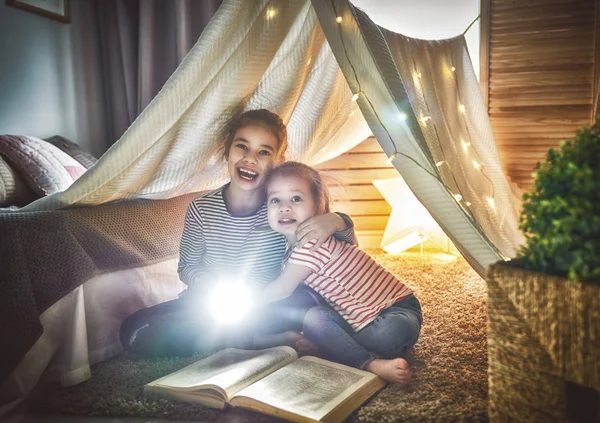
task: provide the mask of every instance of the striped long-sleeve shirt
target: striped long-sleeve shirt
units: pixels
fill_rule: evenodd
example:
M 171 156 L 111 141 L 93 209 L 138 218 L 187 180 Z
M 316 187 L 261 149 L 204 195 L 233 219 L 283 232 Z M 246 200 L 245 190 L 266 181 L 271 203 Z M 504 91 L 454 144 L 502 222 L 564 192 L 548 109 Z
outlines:
M 373 258 L 355 246 L 338 241 L 335 237 L 331 237 L 314 252 L 309 252 L 312 242 L 303 247 L 294 247 L 287 262 L 310 268 L 313 273 L 303 282 L 318 293 L 350 324 L 355 331 L 359 331 L 375 319 L 382 310 L 411 294 L 412 290 L 403 284 L 391 273 L 378 264 Z
M 186 214 L 183 233 L 180 245 L 180 256 L 178 271 L 180 279 L 192 289 L 216 282 L 218 278 L 229 276 L 267 284 L 277 278 L 281 270 L 283 257 L 286 247 L 285 237 L 271 229 L 268 224 L 266 202 L 255 214 L 244 217 L 235 217 L 228 212 L 223 197 L 223 187 L 197 198 L 190 203 Z M 335 234 L 346 242 L 354 242 L 354 230 L 351 228 Z M 342 215 L 345 221 L 351 225 L 348 216 Z

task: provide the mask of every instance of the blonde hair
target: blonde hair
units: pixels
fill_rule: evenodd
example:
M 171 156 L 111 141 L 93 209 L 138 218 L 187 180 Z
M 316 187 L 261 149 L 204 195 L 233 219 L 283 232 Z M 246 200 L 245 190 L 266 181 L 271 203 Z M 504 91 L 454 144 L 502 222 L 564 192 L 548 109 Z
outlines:
M 281 164 L 270 171 L 266 178 L 264 186 L 268 189 L 274 178 L 281 176 L 296 176 L 308 182 L 310 187 L 313 198 L 316 205 L 317 215 L 325 214 L 330 212 L 330 198 L 328 190 L 321 177 L 318 171 L 311 167 L 302 163 L 293 161 L 289 161 Z
M 266 109 L 247 110 L 229 123 L 225 129 L 225 141 L 223 147 L 223 158 L 227 159 L 236 133 L 241 128 L 252 125 L 262 125 L 269 129 L 278 141 L 278 147 L 275 156 L 275 160 L 282 160 L 288 147 L 287 130 L 286 126 L 278 115 Z

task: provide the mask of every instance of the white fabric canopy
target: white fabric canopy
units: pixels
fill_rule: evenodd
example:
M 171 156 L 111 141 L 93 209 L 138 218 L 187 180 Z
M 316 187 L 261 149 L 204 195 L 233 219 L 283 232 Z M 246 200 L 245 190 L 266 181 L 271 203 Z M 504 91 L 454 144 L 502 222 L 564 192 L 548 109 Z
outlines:
M 93 205 L 115 200 L 138 197 L 153 198 L 167 198 L 185 193 L 215 188 L 224 182 L 225 166 L 214 155 L 217 134 L 224 122 L 240 109 L 267 108 L 280 114 L 287 124 L 290 144 L 288 158 L 313 164 L 333 158 L 365 139 L 371 132 L 358 110 L 356 103 L 350 101 L 352 94 L 322 32 L 309 0 L 256 0 L 252 1 L 230 0 L 224 2 L 204 31 L 196 44 L 156 97 L 119 140 L 108 150 L 94 167 L 89 170 L 66 191 L 40 199 L 21 209 L 27 211 L 56 209 L 74 205 Z
M 474 267 L 482 274 L 488 264 L 513 255 L 522 238 L 517 228 L 519 200 L 504 175 L 486 112 L 463 37 L 439 41 L 415 40 L 380 28 L 346 0 L 300 0 L 255 0 L 252 8 L 247 1 L 227 0 L 221 7 L 189 54 L 158 95 L 120 139 L 97 164 L 67 190 L 39 200 L 21 209 L 26 211 L 55 209 L 73 205 L 92 205 L 125 198 L 166 198 L 185 193 L 215 188 L 225 181 L 224 165 L 215 155 L 218 133 L 225 121 L 241 109 L 268 108 L 279 113 L 288 124 L 290 143 L 288 158 L 315 164 L 332 158 L 351 148 L 373 132 L 411 189 Z M 357 102 L 351 101 L 352 92 L 362 93 Z M 360 113 L 353 113 L 359 105 L 369 127 Z
M 518 229 L 519 191 L 510 185 L 503 171 L 478 83 L 473 70 L 463 36 L 447 40 L 431 41 L 414 39 L 379 28 L 362 12 L 345 0 L 312 1 L 329 43 L 353 91 L 360 94 L 358 101 L 362 112 L 382 147 L 411 189 L 473 267 L 482 275 L 489 264 L 514 255 L 516 247 L 523 241 Z M 341 24 L 336 21 L 337 16 L 342 18 Z

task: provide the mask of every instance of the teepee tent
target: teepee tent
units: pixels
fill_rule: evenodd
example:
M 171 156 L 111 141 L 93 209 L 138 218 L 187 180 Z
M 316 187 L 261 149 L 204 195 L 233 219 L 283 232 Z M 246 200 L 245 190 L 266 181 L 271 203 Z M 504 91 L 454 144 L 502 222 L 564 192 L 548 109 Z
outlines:
M 214 188 L 224 182 L 224 165 L 215 155 L 215 140 L 224 122 L 241 109 L 268 108 L 279 113 L 288 124 L 290 143 L 288 158 L 314 164 L 328 160 L 351 148 L 373 133 L 408 185 L 471 264 L 481 273 L 488 264 L 512 255 L 522 239 L 517 227 L 518 196 L 504 175 L 484 105 L 463 36 L 437 41 L 412 39 L 378 27 L 361 11 L 345 0 L 256 1 L 251 9 L 244 1 L 225 1 L 194 47 L 157 96 L 113 147 L 107 151 L 98 164 L 65 191 L 41 199 L 25 207 L 24 211 L 55 209 L 73 205 L 93 205 L 126 198 L 167 198 L 186 193 Z
M 225 182 L 225 165 L 215 152 L 218 136 L 224 124 L 240 110 L 267 108 L 279 113 L 288 125 L 289 146 L 287 158 L 314 165 L 329 160 L 352 148 L 372 133 L 410 189 L 480 275 L 490 263 L 512 256 L 522 239 L 517 227 L 519 202 L 517 193 L 504 175 L 479 87 L 470 61 L 463 36 L 446 40 L 430 41 L 413 39 L 382 29 L 346 0 L 253 0 L 225 0 L 198 41 L 156 97 L 122 136 L 93 167 L 66 190 L 40 199 L 6 217 L 7 221 L 42 219 L 58 226 L 72 206 L 90 206 L 77 215 L 77 225 L 96 225 L 95 210 L 116 207 L 114 201 L 136 198 L 175 199 L 185 194 L 216 188 Z M 47 362 L 60 362 L 65 374 L 86 367 L 88 353 L 85 319 L 73 323 L 72 336 L 61 330 L 59 343 L 70 347 L 30 352 L 20 363 L 11 380 L 28 390 L 39 378 Z M 17 350 L 8 363 L 11 370 L 22 356 Z M 79 234 L 55 232 L 71 243 Z M 151 206 L 169 213 L 172 207 L 162 203 Z M 98 264 L 90 259 L 88 274 L 95 274 Z M 83 293 L 79 291 L 72 304 L 82 304 Z M 98 291 L 93 295 L 97 303 L 107 293 Z M 113 223 L 106 221 L 100 229 L 110 231 Z M 88 371 L 70 384 L 90 377 Z M 62 213 L 53 219 L 48 213 L 58 210 Z M 72 321 L 73 314 L 67 311 L 62 314 Z M 106 319 L 97 319 L 96 325 L 103 325 Z M 137 247 L 139 237 L 130 243 Z M 185 208 L 183 199 L 176 206 Z M 41 307 L 31 302 L 32 310 Z M 96 330 L 88 325 L 87 332 Z

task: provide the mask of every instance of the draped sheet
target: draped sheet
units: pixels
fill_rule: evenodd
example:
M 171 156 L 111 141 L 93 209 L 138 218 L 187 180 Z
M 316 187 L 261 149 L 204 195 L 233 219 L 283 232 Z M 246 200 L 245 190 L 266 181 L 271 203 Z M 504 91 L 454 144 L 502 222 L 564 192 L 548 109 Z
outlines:
M 430 41 L 409 38 L 378 27 L 360 10 L 354 7 L 346 0 L 313 0 L 313 4 L 331 47 L 353 91 L 360 94 L 357 101 L 364 116 L 382 147 L 411 189 L 475 269 L 483 275 L 487 266 L 496 261 L 513 256 L 523 239 L 517 227 L 521 193 L 507 179 L 503 171 L 478 83 L 474 73 L 463 35 L 449 40 Z M 339 24 L 336 17 L 343 18 Z
M 227 119 L 244 109 L 267 108 L 279 113 L 288 125 L 289 147 L 288 159 L 300 160 L 313 164 L 333 158 L 366 138 L 371 132 L 354 103 L 350 99 L 352 94 L 331 51 L 308 0 L 255 0 L 251 3 L 243 0 L 228 0 L 223 3 L 190 52 L 159 93 L 122 136 L 101 158 L 98 163 L 66 191 L 40 199 L 21 209 L 27 211 L 48 210 L 77 205 L 95 205 L 114 200 L 133 198 L 167 198 L 190 192 L 214 189 L 226 181 L 225 165 L 215 152 L 218 146 L 218 135 Z

